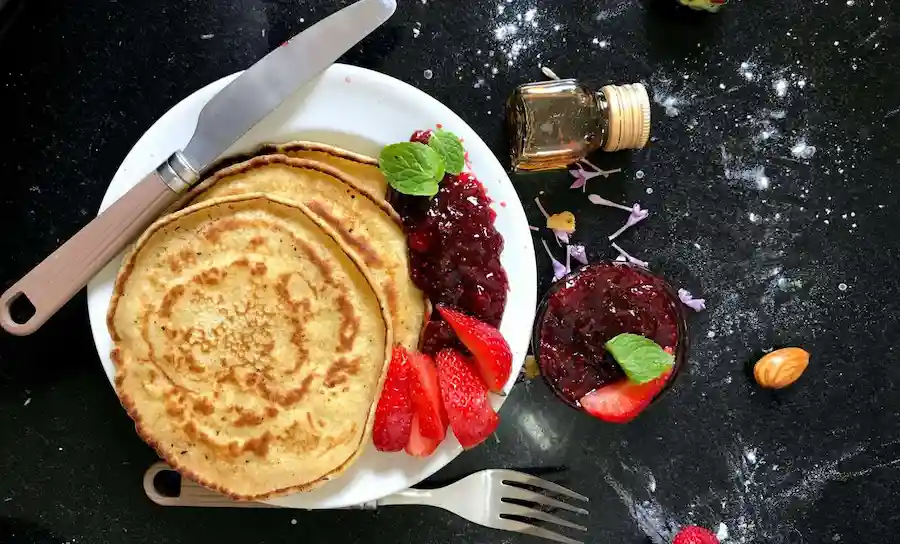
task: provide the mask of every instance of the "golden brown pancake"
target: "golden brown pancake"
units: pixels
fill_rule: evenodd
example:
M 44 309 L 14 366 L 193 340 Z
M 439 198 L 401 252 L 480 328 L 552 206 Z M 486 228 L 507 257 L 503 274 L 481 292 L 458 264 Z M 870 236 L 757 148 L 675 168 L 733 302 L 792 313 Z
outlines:
M 357 188 L 381 200 L 385 200 L 388 186 L 384 176 L 378 167 L 377 159 L 325 144 L 321 143 L 305 141 L 296 141 L 270 146 L 275 153 L 282 154 L 295 158 L 314 160 L 332 166 L 351 177 L 356 183 Z
M 206 201 L 160 219 L 145 232 L 122 264 L 108 314 L 108 325 L 115 347 L 111 356 L 116 365 L 115 389 L 141 435 L 168 463 L 193 480 L 238 499 L 258 499 L 311 488 L 340 474 L 355 460 L 369 440 L 374 411 L 392 343 L 391 319 L 371 283 L 367 267 L 325 221 L 301 204 L 260 193 Z
M 399 217 L 390 205 L 356 186 L 356 181 L 342 171 L 321 162 L 278 155 L 264 155 L 233 165 L 214 173 L 191 192 L 193 203 L 226 196 L 250 193 L 265 193 L 302 203 L 314 214 L 335 230 L 346 247 L 358 257 L 370 271 L 380 297 L 385 300 L 392 319 L 395 342 L 411 349 L 417 349 L 428 308 L 424 295 L 410 280 L 407 242 Z

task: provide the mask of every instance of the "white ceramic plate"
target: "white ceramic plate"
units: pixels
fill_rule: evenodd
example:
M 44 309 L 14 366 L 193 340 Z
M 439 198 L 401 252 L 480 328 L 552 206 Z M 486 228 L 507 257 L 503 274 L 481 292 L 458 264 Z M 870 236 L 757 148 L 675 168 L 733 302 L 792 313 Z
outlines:
M 501 261 L 509 276 L 510 290 L 501 329 L 514 354 L 513 377 L 517 376 L 526 355 L 536 304 L 536 269 L 532 241 L 523 208 L 505 171 L 484 142 L 462 119 L 436 100 L 409 85 L 380 73 L 337 63 L 306 86 L 237 142 L 228 154 L 254 151 L 262 144 L 302 139 L 325 142 L 375 157 L 384 145 L 406 140 L 413 131 L 441 124 L 464 139 L 473 170 L 495 202 L 496 226 L 506 241 Z M 343 476 L 310 492 L 296 494 L 269 501 L 282 506 L 313 509 L 349 506 L 373 500 L 409 487 L 428 477 L 454 459 L 462 450 L 455 438 L 450 435 L 431 457 L 421 460 L 399 453 L 380 453 L 369 444 L 365 452 Z M 193 132 L 200 112 L 206 102 L 239 74 L 234 74 L 204 87 L 182 101 L 165 114 L 141 137 L 120 166 L 102 201 L 101 212 L 175 150 L 184 148 Z M 88 284 L 88 308 L 95 345 L 111 384 L 115 370 L 109 356 L 112 346 L 105 320 L 116 274 L 122 259 L 121 254 Z M 492 395 L 494 407 L 499 408 L 504 398 Z M 507 392 L 516 380 L 511 379 Z

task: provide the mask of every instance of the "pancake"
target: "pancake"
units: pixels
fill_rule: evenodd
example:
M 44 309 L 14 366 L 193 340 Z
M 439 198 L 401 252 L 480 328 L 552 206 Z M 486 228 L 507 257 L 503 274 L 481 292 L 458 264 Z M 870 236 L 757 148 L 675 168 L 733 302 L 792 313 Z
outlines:
M 272 145 L 267 147 L 275 154 L 282 154 L 294 158 L 314 160 L 334 167 L 352 177 L 356 183 L 357 188 L 380 200 L 385 200 L 388 186 L 386 179 L 378 167 L 377 159 L 325 144 L 305 141 L 295 141 L 290 143 Z
M 263 155 L 219 170 L 201 183 L 191 192 L 192 204 L 225 196 L 260 192 L 303 203 L 314 214 L 335 229 L 346 247 L 365 264 L 373 277 L 376 289 L 386 303 L 391 316 L 395 342 L 413 350 L 418 349 L 421 332 L 427 316 L 428 305 L 424 295 L 410 279 L 407 241 L 398 215 L 388 203 L 375 197 L 356 185 L 355 179 L 336 168 L 320 162 L 277 155 Z
M 117 278 L 108 316 L 108 327 L 114 343 L 115 387 L 122 403 L 135 422 L 138 433 L 159 455 L 188 478 L 237 499 L 259 499 L 312 488 L 340 474 L 355 460 L 367 444 L 393 340 L 390 319 L 369 278 L 368 271 L 331 227 L 302 205 L 260 193 L 206 201 L 160 219 L 143 234 L 125 260 Z

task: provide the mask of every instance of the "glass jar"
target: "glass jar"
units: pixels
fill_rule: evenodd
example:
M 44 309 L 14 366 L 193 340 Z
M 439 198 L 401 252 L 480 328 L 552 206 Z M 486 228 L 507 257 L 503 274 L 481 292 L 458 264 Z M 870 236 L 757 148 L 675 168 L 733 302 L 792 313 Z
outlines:
M 650 104 L 646 88 L 640 83 L 619 86 L 609 85 L 596 92 L 573 78 L 523 84 L 514 91 L 507 104 L 507 125 L 510 141 L 511 166 L 513 171 L 539 171 L 565 168 L 598 149 L 611 152 L 626 149 L 640 149 L 648 143 L 650 132 Z

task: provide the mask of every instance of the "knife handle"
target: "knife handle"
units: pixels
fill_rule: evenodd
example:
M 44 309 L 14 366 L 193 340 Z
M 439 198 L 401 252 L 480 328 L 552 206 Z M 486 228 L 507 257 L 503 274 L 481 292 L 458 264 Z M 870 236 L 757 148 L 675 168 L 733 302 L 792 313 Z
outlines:
M 160 489 L 157 485 L 157 478 L 161 473 L 176 472 L 165 463 L 160 461 L 150 466 L 144 475 L 143 482 L 144 491 L 149 498 L 158 505 L 165 506 L 194 507 L 225 507 L 248 508 L 281 508 L 278 506 L 256 501 L 236 501 L 227 496 L 211 490 L 186 478 L 180 476 L 176 477 L 177 486 L 160 486 L 168 489 Z M 370 501 L 363 504 L 340 508 L 342 510 L 377 510 L 377 501 Z
M 88 281 L 178 198 L 178 193 L 170 187 L 158 170 L 154 170 L 135 186 L 34 268 L 0 296 L 0 326 L 11 334 L 22 336 L 31 334 L 39 328 L 81 289 Z M 34 314 L 23 323 L 16 322 L 11 313 L 11 305 L 21 296 L 25 296 L 34 308 Z

